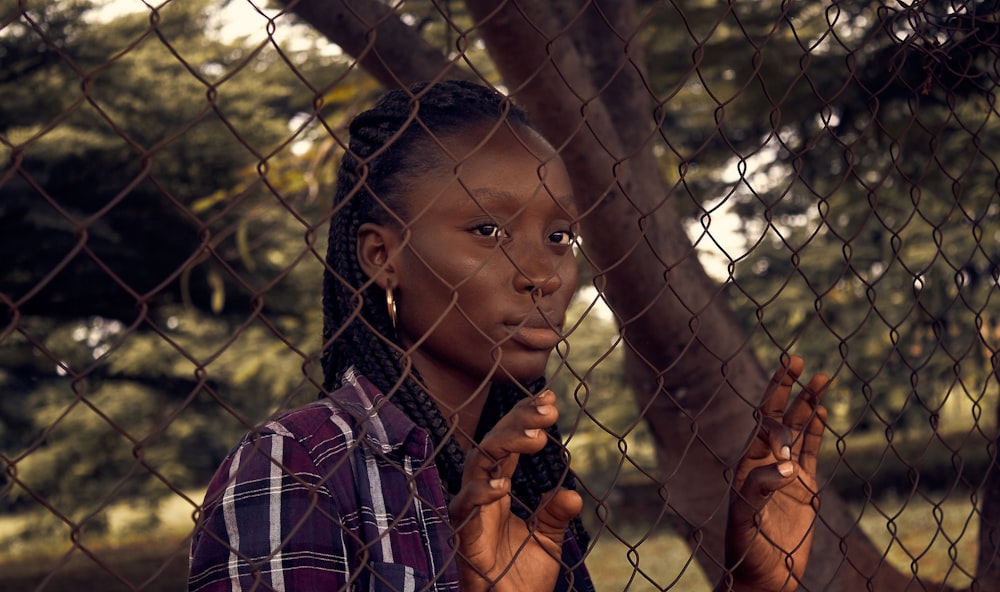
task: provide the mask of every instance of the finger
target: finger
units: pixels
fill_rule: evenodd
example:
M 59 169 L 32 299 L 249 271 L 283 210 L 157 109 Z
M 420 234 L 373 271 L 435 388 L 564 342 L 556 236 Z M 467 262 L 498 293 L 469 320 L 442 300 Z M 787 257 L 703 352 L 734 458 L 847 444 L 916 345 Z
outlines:
M 481 507 L 500 501 L 505 501 L 506 508 L 500 508 L 505 512 L 509 507 L 509 495 L 511 487 L 510 479 L 505 478 L 473 480 L 463 484 L 461 489 L 452 500 L 449 505 L 449 512 L 452 522 L 456 529 L 461 528 L 465 537 L 476 536 L 482 531 L 481 514 L 475 510 Z
M 803 470 L 815 477 L 818 462 L 817 460 L 825 430 L 828 412 L 824 406 L 820 405 L 816 407 L 814 415 L 803 433 L 802 440 L 801 450 L 798 457 L 798 461 Z
M 545 430 L 556 423 L 558 419 L 558 411 L 555 405 L 555 395 L 549 390 L 536 397 L 522 400 L 497 423 L 476 447 L 479 452 L 497 461 L 511 454 L 524 454 L 537 452 L 543 448 L 547 441 Z
M 829 384 L 829 378 L 822 374 L 816 374 L 801 391 L 787 411 L 786 407 L 793 385 L 801 374 L 805 364 L 800 356 L 792 356 L 782 360 L 782 367 L 775 373 L 768 387 L 762 407 L 762 429 L 760 433 L 767 445 L 767 449 L 779 460 L 790 460 L 797 452 L 797 448 L 801 446 L 801 441 L 798 435 L 814 413 L 815 408 Z
M 522 400 L 498 422 L 496 426 L 476 445 L 468 452 L 463 472 L 463 481 L 501 477 L 509 477 L 513 472 L 520 454 L 531 454 L 540 451 L 547 442 L 546 428 L 556 423 L 558 416 L 554 393 L 547 391 L 536 397 Z
M 746 505 L 736 517 L 747 522 L 753 521 L 754 515 L 762 509 L 773 493 L 794 482 L 798 474 L 798 467 L 793 462 L 781 462 L 758 467 L 750 471 L 738 493 L 738 498 Z
M 536 516 L 537 523 L 535 533 L 555 543 L 557 548 L 561 547 L 569 523 L 582 511 L 583 505 L 582 497 L 576 492 L 566 489 L 558 489 L 545 494 Z
M 778 419 L 770 417 L 764 417 L 762 420 L 762 427 L 759 433 L 759 438 L 763 439 L 766 443 L 767 448 L 774 457 L 780 461 L 787 461 L 792 459 L 793 450 L 793 446 L 795 442 L 795 435 L 790 427 Z M 764 454 L 757 453 L 758 458 Z
M 781 359 L 781 366 L 772 377 L 763 397 L 761 409 L 766 416 L 780 417 L 784 414 L 791 392 L 791 388 L 803 370 L 804 363 L 801 357 L 796 356 Z
M 822 373 L 816 373 L 802 389 L 784 416 L 784 423 L 792 427 L 794 431 L 800 431 L 811 419 L 817 406 L 819 405 L 831 382 L 828 376 Z
M 750 444 L 748 456 L 754 458 L 763 458 L 769 453 L 779 460 L 787 460 L 791 458 L 792 431 L 784 425 L 782 420 L 792 387 L 804 367 L 804 362 L 800 356 L 781 357 L 780 367 L 769 381 L 759 407 L 760 423 L 756 436 Z
M 787 460 L 797 458 L 801 451 L 804 440 L 802 435 L 804 430 L 816 415 L 817 409 L 830 383 L 830 379 L 825 374 L 817 373 L 812 377 L 807 385 L 802 389 L 785 414 L 782 422 L 787 429 L 769 432 L 769 444 L 779 460 Z

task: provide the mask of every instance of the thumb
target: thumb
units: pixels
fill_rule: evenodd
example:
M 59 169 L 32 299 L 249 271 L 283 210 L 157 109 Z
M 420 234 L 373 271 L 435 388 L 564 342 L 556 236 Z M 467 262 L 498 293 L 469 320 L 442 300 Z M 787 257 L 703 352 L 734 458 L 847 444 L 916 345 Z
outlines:
M 742 503 L 734 504 L 733 512 L 739 512 L 739 518 L 746 522 L 754 521 L 755 514 L 762 510 L 773 493 L 792 483 L 797 478 L 798 468 L 795 463 L 786 461 L 758 467 L 750 471 L 736 496 Z
M 562 544 L 568 524 L 579 514 L 583 506 L 583 499 L 577 492 L 566 489 L 556 489 L 546 494 L 543 498 L 536 516 L 537 522 L 535 532 L 536 536 L 552 541 L 558 549 Z

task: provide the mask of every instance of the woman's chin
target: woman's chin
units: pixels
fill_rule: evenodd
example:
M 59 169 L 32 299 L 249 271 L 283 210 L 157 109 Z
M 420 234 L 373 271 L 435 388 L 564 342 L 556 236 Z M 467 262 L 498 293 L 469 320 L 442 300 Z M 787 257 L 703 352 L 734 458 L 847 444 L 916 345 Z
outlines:
M 494 382 L 511 383 L 526 386 L 545 376 L 549 355 L 524 356 L 517 356 L 518 359 L 508 359 L 501 363 L 495 373 Z M 538 358 L 536 359 L 525 359 L 527 358 Z

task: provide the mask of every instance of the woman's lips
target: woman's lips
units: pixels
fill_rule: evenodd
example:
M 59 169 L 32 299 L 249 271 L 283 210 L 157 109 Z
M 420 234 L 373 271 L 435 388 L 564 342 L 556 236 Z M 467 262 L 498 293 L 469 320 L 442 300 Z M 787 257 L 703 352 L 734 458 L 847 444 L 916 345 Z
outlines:
M 561 324 L 551 323 L 541 316 L 532 316 L 515 323 L 509 323 L 505 325 L 510 334 L 510 341 L 530 349 L 541 350 L 552 350 L 562 339 Z

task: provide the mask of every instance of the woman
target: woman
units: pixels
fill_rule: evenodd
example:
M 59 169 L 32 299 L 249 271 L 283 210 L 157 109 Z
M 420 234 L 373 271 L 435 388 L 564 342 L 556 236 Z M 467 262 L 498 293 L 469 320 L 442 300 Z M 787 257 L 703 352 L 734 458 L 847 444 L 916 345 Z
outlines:
M 578 284 L 573 245 L 577 215 L 568 174 L 554 149 L 530 126 L 524 114 L 496 92 L 469 82 L 445 82 L 392 92 L 352 122 L 350 145 L 339 172 L 324 282 L 324 396 L 312 405 L 284 414 L 247 435 L 224 462 L 210 486 L 192 549 L 190 590 L 270 589 L 281 590 L 593 590 L 582 559 L 588 540 L 578 517 L 582 505 L 556 432 L 556 395 L 545 389 L 544 370 L 551 350 L 562 338 L 566 310 Z M 811 541 L 815 461 L 825 411 L 817 404 L 827 379 L 818 374 L 785 413 L 790 387 L 802 370 L 801 360 L 792 357 L 776 375 L 766 403 L 764 428 L 738 470 L 739 494 L 733 496 L 727 545 L 734 577 L 729 586 L 780 590 L 802 574 Z

